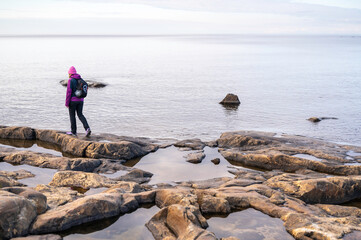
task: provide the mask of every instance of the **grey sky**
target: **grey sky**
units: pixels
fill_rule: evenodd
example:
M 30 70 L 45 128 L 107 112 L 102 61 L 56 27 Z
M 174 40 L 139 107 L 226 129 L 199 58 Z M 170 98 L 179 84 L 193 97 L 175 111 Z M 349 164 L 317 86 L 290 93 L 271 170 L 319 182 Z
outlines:
M 1 0 L 0 5 L 0 34 L 198 34 L 217 33 L 254 34 L 361 34 L 361 0 L 355 0 L 30 0 Z

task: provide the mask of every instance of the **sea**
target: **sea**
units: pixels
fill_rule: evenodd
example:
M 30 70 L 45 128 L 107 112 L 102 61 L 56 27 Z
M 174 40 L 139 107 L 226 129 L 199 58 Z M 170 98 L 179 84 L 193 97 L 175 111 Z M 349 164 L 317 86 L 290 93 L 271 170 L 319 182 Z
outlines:
M 66 89 L 59 82 L 68 78 L 67 72 L 70 66 L 74 66 L 83 79 L 107 83 L 106 88 L 90 89 L 84 103 L 84 113 L 94 134 L 109 133 L 120 135 L 161 139 L 180 139 L 199 138 L 205 141 L 216 140 L 224 131 L 251 130 L 305 136 L 343 144 L 361 145 L 361 36 L 344 36 L 228 35 L 176 35 L 60 36 L 0 36 L 0 125 L 11 126 L 26 126 L 42 129 L 70 130 L 68 110 L 65 106 Z M 218 103 L 229 93 L 237 94 L 241 102 L 238 108 L 226 108 Z M 311 117 L 333 117 L 315 124 L 306 120 Z M 85 132 L 78 119 L 78 133 Z

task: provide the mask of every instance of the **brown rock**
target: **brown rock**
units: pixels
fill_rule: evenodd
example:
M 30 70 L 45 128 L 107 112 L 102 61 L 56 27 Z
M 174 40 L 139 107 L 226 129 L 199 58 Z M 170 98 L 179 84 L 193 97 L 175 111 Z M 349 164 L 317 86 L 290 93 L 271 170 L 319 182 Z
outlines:
M 223 198 L 218 197 L 214 197 L 210 195 L 203 195 L 201 200 L 200 201 L 200 208 L 202 213 L 208 213 L 208 214 L 212 213 L 223 214 L 227 214 L 231 212 L 230 206 L 228 202 L 228 201 Z
M 64 239 L 60 236 L 55 234 L 49 234 L 45 235 L 30 235 L 26 237 L 21 237 L 13 238 L 10 240 L 60 240 Z
M 63 205 L 67 203 L 72 202 L 84 196 L 77 191 L 73 190 L 68 187 L 55 187 L 47 185 L 42 184 L 38 184 L 35 190 L 45 195 L 47 199 L 47 205 L 51 208 L 55 208 L 59 206 Z
M 17 180 L 27 178 L 35 177 L 35 175 L 28 171 L 23 169 L 15 171 L 0 171 L 0 176 L 7 176 L 13 179 Z
M 129 181 L 139 183 L 139 184 L 149 182 L 153 174 L 149 172 L 141 170 L 142 169 L 135 169 L 133 170 L 132 170 L 126 174 L 117 178 L 115 178 L 115 180 L 120 181 Z
M 206 145 L 199 139 L 186 139 L 188 140 L 183 140 L 178 142 L 173 145 L 180 148 L 190 148 L 194 150 L 203 150 L 203 149 Z
M 0 175 L 0 188 L 16 186 L 25 186 L 25 185 L 9 177 L 2 175 Z
M 211 162 L 212 162 L 216 165 L 218 165 L 220 162 L 220 158 L 214 158 L 216 159 L 212 159 Z
M 239 105 L 240 103 L 238 96 L 234 94 L 228 93 L 224 99 L 220 102 L 220 104 L 229 105 Z
M 120 194 L 113 194 L 102 193 L 84 197 L 54 209 L 50 210 L 45 213 L 38 216 L 35 220 L 30 230 L 31 234 L 37 234 L 54 232 L 66 230 L 73 226 L 76 226 L 84 223 L 102 219 L 118 215 L 121 207 L 124 201 Z
M 36 216 L 36 207 L 32 202 L 25 198 L 9 192 L 7 191 L 0 190 L 0 239 L 5 239 L 28 234 L 28 229 L 30 225 Z
M 205 154 L 202 152 L 194 152 L 196 153 L 192 153 L 188 154 L 186 158 L 187 158 L 187 162 L 194 163 L 201 163 L 204 158 L 205 158 Z
M 135 143 L 134 143 L 127 141 L 120 141 L 122 142 L 112 143 L 101 143 L 93 142 L 88 145 L 85 152 L 85 156 L 91 158 L 104 158 L 119 159 L 123 159 L 127 160 L 146 155 L 150 151 L 147 151 L 143 148 Z
M 35 133 L 33 129 L 26 127 L 9 127 L 1 126 L 0 129 L 0 138 L 5 139 L 18 139 L 35 140 Z
M 322 121 L 321 120 L 321 119 L 316 117 L 312 117 L 307 120 L 313 122 L 314 122 L 314 123 Z
M 198 206 L 197 200 L 197 196 L 193 194 L 188 190 L 184 189 L 161 189 L 156 191 L 156 197 L 155 201 L 157 206 L 161 208 L 172 205 L 173 204 L 179 204 L 184 206 L 193 205 Z
M 155 215 L 152 218 L 146 225 L 153 235 L 156 240 L 161 239 L 216 239 L 213 233 L 212 233 L 201 228 L 209 227 L 206 221 L 202 216 L 199 211 L 199 209 L 193 206 L 186 207 L 181 205 L 175 204 L 162 209 Z
M 4 188 L 1 190 L 7 191 L 11 193 L 18 194 L 16 195 L 21 196 L 33 203 L 36 208 L 36 213 L 39 214 L 40 214 L 46 211 L 47 207 L 47 197 L 39 192 L 35 191 L 31 188 L 25 187 L 6 187 L 8 188 Z
M 94 173 L 88 173 L 77 171 L 60 171 L 55 173 L 52 180 L 49 184 L 50 186 L 63 187 L 80 187 L 86 189 L 92 188 L 109 187 L 116 185 L 118 182 L 110 179 L 104 176 Z

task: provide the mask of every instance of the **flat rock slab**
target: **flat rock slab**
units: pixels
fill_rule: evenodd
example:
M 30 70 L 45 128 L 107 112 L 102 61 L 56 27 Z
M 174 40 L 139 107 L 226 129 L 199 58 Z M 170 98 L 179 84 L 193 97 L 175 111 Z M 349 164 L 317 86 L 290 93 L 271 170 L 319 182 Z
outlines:
M 76 157 L 99 158 L 122 159 L 127 160 L 143 156 L 153 151 L 157 150 L 159 146 L 143 139 L 127 138 L 129 140 L 120 139 L 115 142 L 106 142 L 92 141 L 93 137 L 83 139 L 70 136 L 62 132 L 58 132 L 53 130 L 41 130 L 24 127 L 2 127 L 0 129 L 0 138 L 5 139 L 37 140 L 49 143 L 54 144 L 60 147 L 62 152 L 68 153 Z M 101 138 L 98 137 L 93 139 L 95 140 Z

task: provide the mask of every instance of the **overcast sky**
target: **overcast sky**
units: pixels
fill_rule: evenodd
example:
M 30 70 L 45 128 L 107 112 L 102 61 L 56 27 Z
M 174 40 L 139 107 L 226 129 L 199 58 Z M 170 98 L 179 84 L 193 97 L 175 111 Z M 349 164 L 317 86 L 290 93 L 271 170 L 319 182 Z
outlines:
M 0 34 L 121 34 L 228 34 L 350 34 L 361 35 L 361 0 L 0 0 Z

